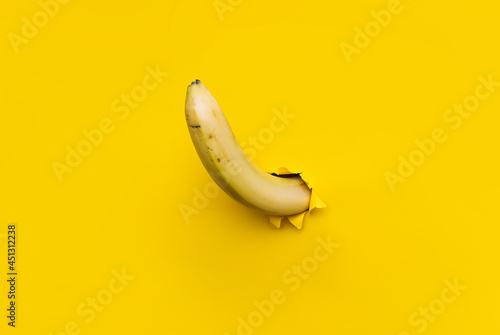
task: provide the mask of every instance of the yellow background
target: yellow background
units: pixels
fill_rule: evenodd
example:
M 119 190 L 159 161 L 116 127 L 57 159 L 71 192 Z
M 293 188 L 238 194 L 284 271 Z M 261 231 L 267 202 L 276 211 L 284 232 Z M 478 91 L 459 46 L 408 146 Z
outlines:
M 275 288 L 283 292 L 287 300 L 251 332 L 255 334 L 419 334 L 420 328 L 410 324 L 409 317 L 440 297 L 446 281 L 457 280 L 468 288 L 424 329 L 426 334 L 500 334 L 498 171 L 500 87 L 455 131 L 442 119 L 445 111 L 474 93 L 480 75 L 500 81 L 499 2 L 482 0 L 470 2 L 401 1 L 403 10 L 348 63 L 339 46 L 341 42 L 354 44 L 355 31 L 373 20 L 370 11 L 386 9 L 388 1 L 315 2 L 295 1 L 233 0 L 222 21 L 210 1 L 69 1 L 16 53 L 7 34 L 21 34 L 23 20 L 42 10 L 37 1 L 3 1 L 0 10 L 0 118 L 1 254 L 6 253 L 5 236 L 9 222 L 18 223 L 18 316 L 16 329 L 6 326 L 7 286 L 4 279 L 0 285 L 2 334 L 69 334 L 64 327 L 74 321 L 81 334 L 237 334 L 238 317 L 245 319 L 256 309 L 252 302 L 268 299 Z M 240 142 L 268 127 L 274 111 L 285 109 L 296 117 L 257 154 L 256 164 L 269 171 L 286 165 L 305 169 L 314 179 L 317 193 L 329 208 L 313 212 L 301 231 L 285 222 L 280 230 L 271 227 L 265 216 L 244 207 L 221 192 L 186 223 L 178 207 L 182 204 L 193 207 L 194 189 L 201 190 L 211 181 L 195 153 L 183 118 L 186 85 L 198 77 L 218 100 Z M 383 173 L 397 171 L 399 154 L 407 157 L 416 147 L 414 140 L 429 138 L 434 127 L 445 129 L 448 139 L 392 193 Z M 108 117 L 115 127 L 61 183 L 53 171 L 53 161 L 65 164 L 66 146 L 74 148 L 85 138 L 81 131 L 94 129 Z M 110 107 L 113 101 L 142 83 L 148 66 L 170 73 L 123 121 Z M 330 237 L 341 246 L 293 291 L 282 277 L 292 266 L 312 256 L 320 238 Z M 77 306 L 105 291 L 117 270 L 136 276 L 90 323 L 77 312 Z M 6 272 L 6 259 L 2 256 L 2 272 Z

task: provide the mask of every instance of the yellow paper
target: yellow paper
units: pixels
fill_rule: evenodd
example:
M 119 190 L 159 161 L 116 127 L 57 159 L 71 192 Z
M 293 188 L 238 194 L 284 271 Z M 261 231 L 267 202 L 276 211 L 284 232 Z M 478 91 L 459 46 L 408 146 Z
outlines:
M 306 218 L 309 213 L 313 210 L 317 208 L 325 208 L 326 204 L 321 200 L 313 190 L 313 186 L 304 178 L 304 172 L 293 172 L 284 167 L 278 168 L 278 172 L 272 173 L 278 176 L 281 175 L 297 174 L 304 181 L 311 190 L 311 196 L 309 206 L 309 208 L 304 212 L 289 216 L 269 216 L 270 223 L 277 228 L 280 228 L 282 220 L 286 217 L 297 229 L 301 229 Z
M 391 0 L 356 1 L 238 0 L 151 0 L 147 1 L 87 0 L 2 0 L 0 10 L 0 335 L 500 335 L 500 173 L 500 86 L 478 88 L 479 106 L 471 112 L 480 76 L 500 83 L 500 0 L 457 1 Z M 255 164 L 269 173 L 284 165 L 312 184 L 311 207 L 322 207 L 315 194 L 329 206 L 304 215 L 303 229 L 298 230 L 283 218 L 272 218 L 279 231 L 267 223 L 267 216 L 234 201 L 213 182 L 196 153 L 184 119 L 185 87 L 199 78 L 217 99 L 239 143 Z M 7 225 L 18 223 L 18 327 L 8 327 Z M 52 163 L 67 164 L 68 147 L 86 154 L 58 179 Z M 402 10 L 378 31 L 375 22 L 388 20 L 388 4 Z M 428 144 L 436 130 L 444 129 L 445 142 Z M 384 173 L 401 174 L 406 174 L 391 188 Z M 342 53 L 341 43 L 353 45 L 350 63 Z M 12 33 L 21 36 L 18 53 L 11 44 Z M 418 144 L 428 150 L 423 163 Z M 418 162 L 413 171 L 401 161 Z M 157 69 L 168 77 L 152 78 Z M 54 16 L 39 14 L 45 6 Z M 119 281 L 123 270 L 129 280 Z M 327 251 L 329 238 L 334 245 Z

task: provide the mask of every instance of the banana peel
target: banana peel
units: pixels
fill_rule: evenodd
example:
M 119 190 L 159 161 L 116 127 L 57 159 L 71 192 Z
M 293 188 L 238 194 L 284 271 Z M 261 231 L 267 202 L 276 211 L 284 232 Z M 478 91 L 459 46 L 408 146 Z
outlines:
M 303 226 L 304 219 L 312 209 L 325 207 L 325 205 L 312 190 L 312 186 L 303 179 L 303 173 L 294 173 L 284 168 L 279 169 L 277 173 L 268 173 L 262 170 L 251 161 L 240 146 L 233 133 L 225 116 L 216 100 L 202 82 L 196 79 L 187 89 L 185 111 L 186 121 L 191 138 L 199 157 L 205 168 L 215 182 L 232 198 L 249 207 L 270 215 L 273 226 L 280 227 L 283 216 L 288 218 L 299 229 Z

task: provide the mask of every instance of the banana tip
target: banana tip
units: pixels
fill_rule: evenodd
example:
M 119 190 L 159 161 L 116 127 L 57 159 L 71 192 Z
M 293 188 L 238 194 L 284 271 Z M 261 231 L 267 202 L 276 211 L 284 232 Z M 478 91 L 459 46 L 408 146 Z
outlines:
M 202 82 L 200 80 L 196 79 L 196 80 L 192 82 L 189 86 L 196 85 L 196 84 L 200 84 Z

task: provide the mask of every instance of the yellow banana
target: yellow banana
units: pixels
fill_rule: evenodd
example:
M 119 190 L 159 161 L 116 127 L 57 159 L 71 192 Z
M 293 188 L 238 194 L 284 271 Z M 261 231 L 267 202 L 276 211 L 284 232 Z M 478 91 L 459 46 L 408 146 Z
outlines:
M 185 116 L 192 141 L 203 164 L 215 182 L 230 196 L 236 200 L 248 206 L 274 216 L 285 216 L 294 215 L 308 210 L 311 198 L 311 190 L 298 174 L 279 176 L 262 171 L 248 158 L 239 145 L 219 105 L 204 84 L 197 79 L 187 89 L 185 109 Z

